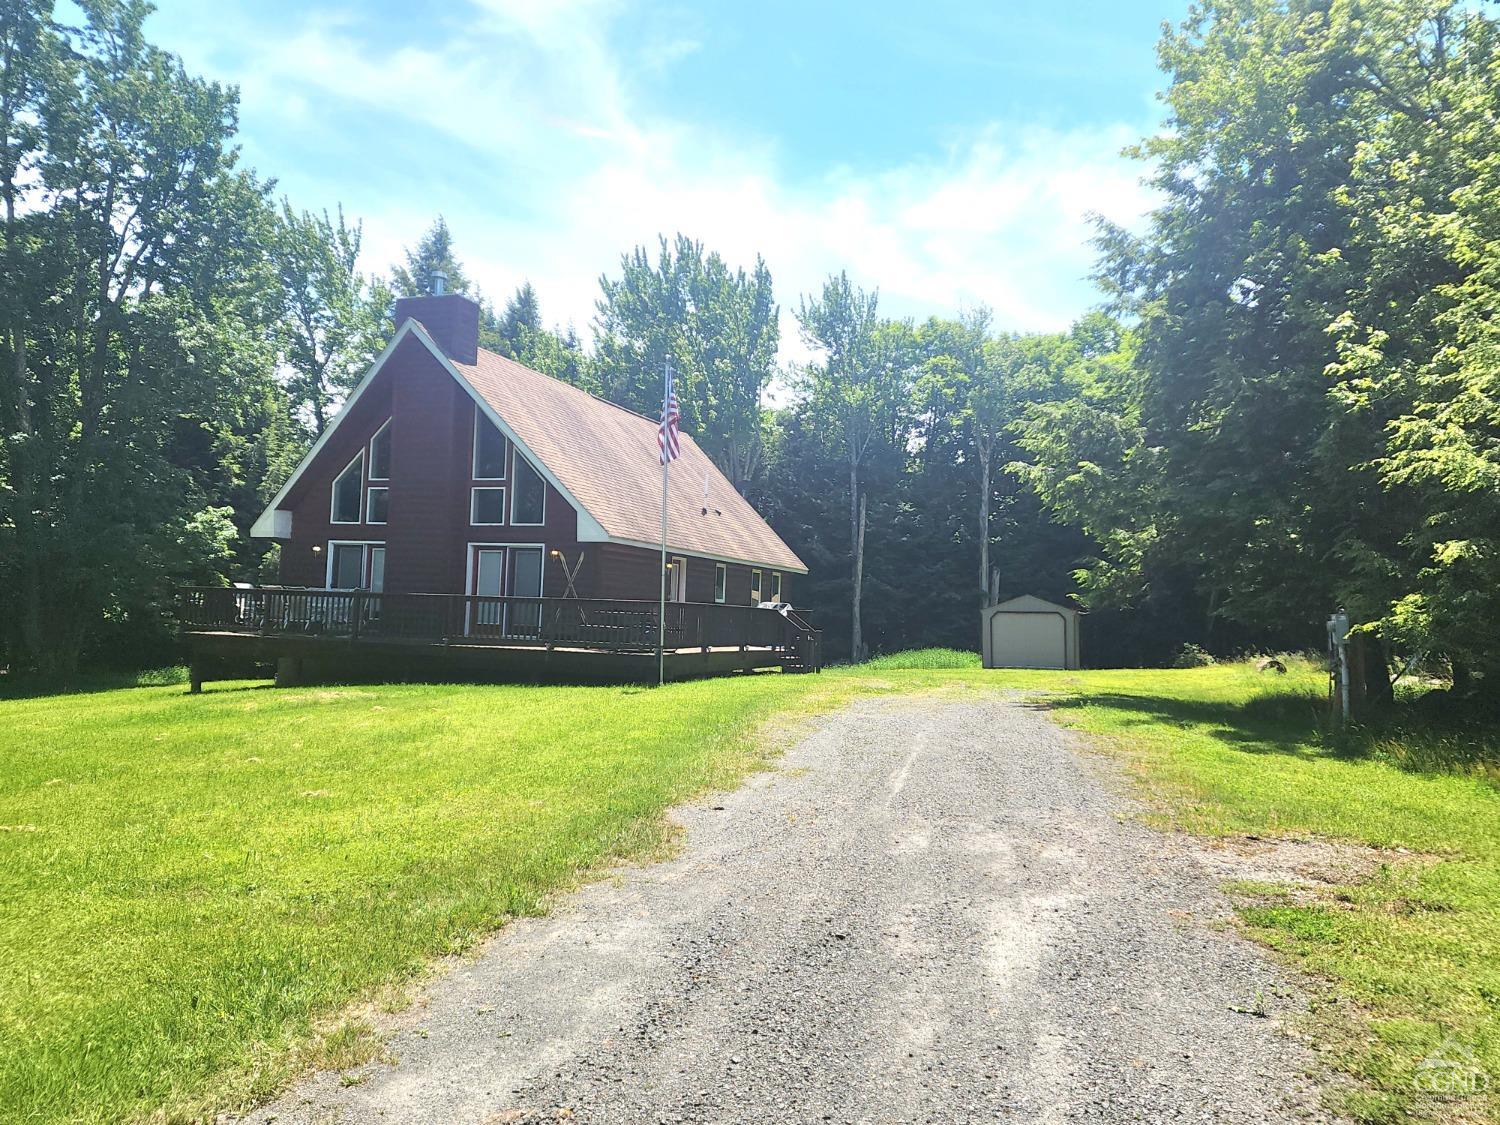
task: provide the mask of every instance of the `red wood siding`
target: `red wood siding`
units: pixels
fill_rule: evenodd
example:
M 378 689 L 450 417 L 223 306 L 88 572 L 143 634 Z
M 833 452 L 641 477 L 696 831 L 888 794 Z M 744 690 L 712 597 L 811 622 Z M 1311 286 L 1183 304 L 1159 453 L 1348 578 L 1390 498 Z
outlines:
M 601 558 L 602 575 L 590 588 L 598 591 L 584 596 L 653 600 L 659 597 L 660 555 L 659 551 L 618 544 L 582 544 L 582 549 Z M 669 557 L 685 557 L 687 561 L 687 600 L 691 602 L 710 602 L 714 601 L 715 560 L 669 551 Z M 744 564 L 727 563 L 725 604 L 749 604 L 752 568 Z M 762 598 L 769 599 L 771 570 L 762 567 L 764 576 Z M 790 575 L 783 573 L 783 597 L 790 599 Z

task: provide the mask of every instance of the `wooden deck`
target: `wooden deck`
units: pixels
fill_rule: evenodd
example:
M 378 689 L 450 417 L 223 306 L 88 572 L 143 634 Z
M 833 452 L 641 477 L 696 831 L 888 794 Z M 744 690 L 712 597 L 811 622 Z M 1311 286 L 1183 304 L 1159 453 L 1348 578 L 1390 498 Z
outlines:
M 194 691 L 206 680 L 244 675 L 255 668 L 274 667 L 278 684 L 391 680 L 523 682 L 655 682 L 657 675 L 658 605 L 649 602 L 424 594 L 398 594 L 289 588 L 194 588 L 181 590 L 179 613 L 182 635 L 188 647 Z M 821 668 L 821 634 L 800 615 L 752 607 L 694 603 L 668 603 L 665 621 L 664 674 L 674 680 L 767 668 L 813 673 Z

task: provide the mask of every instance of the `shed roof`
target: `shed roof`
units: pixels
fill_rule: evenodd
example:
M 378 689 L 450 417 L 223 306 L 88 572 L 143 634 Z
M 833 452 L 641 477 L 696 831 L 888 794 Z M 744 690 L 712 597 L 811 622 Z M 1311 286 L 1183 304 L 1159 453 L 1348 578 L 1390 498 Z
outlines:
M 988 608 L 986 612 L 1059 612 L 1070 615 L 1079 615 L 1082 611 L 1079 607 L 1056 603 L 1031 595 L 1021 595 L 996 604 Z

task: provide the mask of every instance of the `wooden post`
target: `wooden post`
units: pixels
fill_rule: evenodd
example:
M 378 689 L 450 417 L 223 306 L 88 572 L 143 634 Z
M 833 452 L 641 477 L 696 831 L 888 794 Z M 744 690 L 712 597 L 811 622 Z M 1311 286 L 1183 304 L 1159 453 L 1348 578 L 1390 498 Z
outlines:
M 299 686 L 302 680 L 302 661 L 299 657 L 291 656 L 282 656 L 278 658 L 275 682 L 277 687 L 288 687 Z
M 189 663 L 189 675 L 190 679 L 189 694 L 198 694 L 202 692 L 203 676 L 202 660 L 194 654 Z

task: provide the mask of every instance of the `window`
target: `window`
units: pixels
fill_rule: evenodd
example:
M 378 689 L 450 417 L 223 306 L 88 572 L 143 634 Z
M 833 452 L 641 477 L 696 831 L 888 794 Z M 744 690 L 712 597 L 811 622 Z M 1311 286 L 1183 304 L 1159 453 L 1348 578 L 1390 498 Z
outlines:
M 388 495 L 389 489 L 385 487 L 371 487 L 368 491 L 366 514 L 366 523 L 373 524 L 387 524 L 388 512 Z
M 546 485 L 542 478 L 526 459 L 517 452 L 513 460 L 512 501 L 511 523 L 519 525 L 539 525 L 544 523 Z
M 506 438 L 480 411 L 476 404 L 474 416 L 473 479 L 504 479 L 507 448 Z
M 762 600 L 762 583 L 763 577 L 761 569 L 751 569 L 751 576 L 750 604 L 755 605 L 759 604 Z
M 367 586 L 372 592 L 383 593 L 385 560 L 385 548 L 381 546 L 371 546 L 369 553 L 369 572 Z
M 727 575 L 727 568 L 725 564 L 719 563 L 715 568 L 714 602 L 723 604 L 726 599 Z
M 771 600 L 779 603 L 783 601 L 782 592 L 782 573 L 773 571 L 771 575 Z
M 389 480 L 391 448 L 390 420 L 387 420 L 372 438 L 370 446 L 370 468 L 369 475 L 372 480 Z
M 360 522 L 361 514 L 363 453 L 361 452 L 335 480 L 332 487 L 332 502 L 331 523 L 356 524 Z
M 330 573 L 329 586 L 334 589 L 358 589 L 363 585 L 364 575 L 365 544 L 332 544 L 330 552 Z
M 504 521 L 505 499 L 505 488 L 474 488 L 472 492 L 471 507 L 471 525 L 502 525 Z

